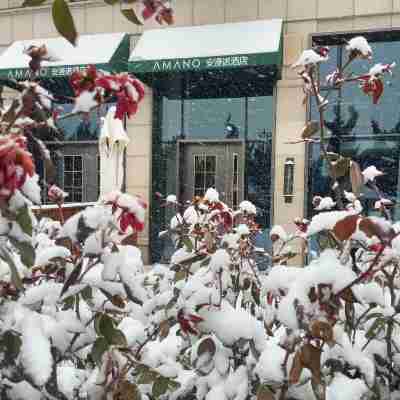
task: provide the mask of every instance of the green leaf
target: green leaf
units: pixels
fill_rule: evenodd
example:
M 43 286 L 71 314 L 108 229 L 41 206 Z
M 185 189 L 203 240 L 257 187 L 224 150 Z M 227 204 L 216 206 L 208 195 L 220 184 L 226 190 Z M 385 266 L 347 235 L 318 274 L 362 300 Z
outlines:
M 28 207 L 26 206 L 19 209 L 18 210 L 16 216 L 16 221 L 19 225 L 24 233 L 28 234 L 26 235 L 32 236 L 33 226 L 32 227 L 32 222 Z
M 383 314 L 378 312 L 373 312 L 375 313 L 368 314 L 365 319 L 365 322 L 373 318 L 383 318 Z
M 9 236 L 8 238 L 12 244 L 19 252 L 23 264 L 29 268 L 33 266 L 35 257 L 35 251 L 31 244 L 28 242 L 19 241 L 13 237 Z
M 153 385 L 152 392 L 152 396 L 158 399 L 160 396 L 166 393 L 169 387 L 169 379 L 164 377 L 159 377 Z
M 373 323 L 366 333 L 365 336 L 367 339 L 371 339 L 375 338 L 384 327 L 385 323 L 385 320 L 382 318 L 377 318 Z
M 175 273 L 174 281 L 177 282 L 185 279 L 186 277 L 186 272 L 184 270 L 180 270 Z
M 333 165 L 336 177 L 337 178 L 342 177 L 348 174 L 350 169 L 351 159 L 347 157 L 340 157 Z
M 120 10 L 122 11 L 121 12 L 124 16 L 127 19 L 131 22 L 137 25 L 143 25 L 143 24 L 137 16 L 133 8 L 125 8 Z
M 82 270 L 82 262 L 80 262 L 74 269 L 70 274 L 63 287 L 61 291 L 60 297 L 61 297 L 66 293 L 70 286 L 77 282 Z
M 22 7 L 33 7 L 41 5 L 45 3 L 47 1 L 45 0 L 24 0 Z
M 69 296 L 62 302 L 64 303 L 63 310 L 73 309 L 75 302 L 75 296 Z
M 8 252 L 8 251 L 4 249 L 1 253 L 2 257 L 7 264 L 9 265 L 11 273 L 11 281 L 14 286 L 19 290 L 22 290 L 23 288 L 22 280 L 21 279 L 18 270 L 14 261 L 12 257 Z
M 200 266 L 202 267 L 206 267 L 210 264 L 211 260 L 211 257 L 207 257 L 206 259 L 201 262 Z
M 99 313 L 96 314 L 94 320 L 94 328 L 97 334 L 97 335 L 101 336 L 100 327 L 100 321 L 103 314 L 99 312 Z
M 193 251 L 193 244 L 191 240 L 188 236 L 183 236 L 181 240 L 182 244 L 186 247 L 186 251 L 190 253 Z
M 53 21 L 58 32 L 62 36 L 70 42 L 74 46 L 76 46 L 78 35 L 72 15 L 66 0 L 54 0 L 52 8 Z
M 22 342 L 19 336 L 15 333 L 11 331 L 6 331 L 3 335 L 3 337 L 1 341 L 2 346 L 4 346 L 4 355 L 6 360 L 10 363 L 14 362 L 18 356 L 21 348 Z
M 131 290 L 127 284 L 123 283 L 123 286 L 129 300 L 141 306 L 143 305 L 143 302 L 141 300 L 134 296 Z
M 153 384 L 158 377 L 160 375 L 156 373 L 156 372 L 149 369 L 145 369 L 140 375 L 137 381 L 138 384 Z
M 111 344 L 114 331 L 115 331 L 113 319 L 106 314 L 102 314 L 98 325 L 99 334 L 105 337 L 107 341 Z
M 91 355 L 91 356 L 93 360 L 97 365 L 101 365 L 102 357 L 109 347 L 109 344 L 107 340 L 103 337 L 99 337 L 95 342 L 92 348 Z
M 180 386 L 181 388 L 181 384 L 180 383 L 175 381 L 171 379 L 170 378 L 168 384 L 170 389 L 173 390 L 177 390 Z
M 87 286 L 80 292 L 82 297 L 85 301 L 88 301 L 92 300 L 93 296 L 92 288 L 89 286 Z
M 77 238 L 80 243 L 81 243 L 85 242 L 88 237 L 96 230 L 92 228 L 91 228 L 86 225 L 84 215 L 81 214 L 81 215 L 78 220 L 77 234 Z
M 128 346 L 126 338 L 124 334 L 121 330 L 117 329 L 114 329 L 111 339 L 111 344 L 122 347 L 126 347 Z

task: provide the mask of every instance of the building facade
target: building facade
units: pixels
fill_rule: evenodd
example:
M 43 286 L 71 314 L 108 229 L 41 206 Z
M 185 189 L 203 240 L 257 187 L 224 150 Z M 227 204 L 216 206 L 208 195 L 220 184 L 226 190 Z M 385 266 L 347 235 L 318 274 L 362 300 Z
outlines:
M 207 186 L 216 186 L 232 207 L 245 197 L 257 203 L 260 225 L 284 224 L 297 217 L 309 217 L 311 193 L 324 194 L 329 190 L 317 150 L 304 144 L 287 144 L 298 137 L 305 123 L 316 112 L 312 104 L 304 104 L 302 82 L 290 67 L 302 51 L 313 43 L 332 45 L 330 61 L 324 68 L 331 68 L 343 62 L 345 40 L 359 31 L 368 36 L 376 53 L 375 62 L 397 61 L 400 33 L 400 0 L 245 0 L 175 0 L 176 28 L 221 24 L 221 31 L 228 24 L 240 22 L 282 20 L 282 61 L 280 65 L 268 63 L 259 68 L 224 68 L 205 73 L 185 73 L 170 70 L 165 74 L 137 73 L 146 84 L 147 95 L 134 119 L 125 122 L 130 141 L 126 153 L 126 191 L 144 196 L 150 205 L 147 227 L 138 240 L 145 253 L 161 259 L 168 253 L 168 245 L 159 241 L 157 232 L 166 228 L 168 212 L 154 201 L 155 193 L 177 193 L 185 200 L 202 193 Z M 397 87 L 400 83 L 394 76 L 390 81 L 380 105 L 372 107 L 370 99 L 362 96 L 357 87 L 333 93 L 326 115 L 331 149 L 343 152 L 359 160 L 374 160 L 389 173 L 384 183 L 390 197 L 397 199 L 399 191 L 399 100 Z M 20 9 L 21 0 L 7 0 L 0 4 L 0 49 L 5 48 L 15 41 L 56 37 L 48 6 Z M 149 23 L 141 27 L 132 24 L 122 16 L 118 5 L 108 6 L 101 1 L 71 1 L 71 8 L 80 34 L 95 34 L 121 32 L 129 34 L 133 53 L 144 31 L 160 28 L 158 24 Z M 63 171 L 64 179 L 72 179 L 71 189 L 75 202 L 93 200 L 82 195 L 83 178 L 78 177 L 86 174 L 79 151 L 70 149 Z M 90 150 L 93 162 L 91 170 L 98 168 L 96 150 Z M 95 173 L 89 181 L 95 182 Z

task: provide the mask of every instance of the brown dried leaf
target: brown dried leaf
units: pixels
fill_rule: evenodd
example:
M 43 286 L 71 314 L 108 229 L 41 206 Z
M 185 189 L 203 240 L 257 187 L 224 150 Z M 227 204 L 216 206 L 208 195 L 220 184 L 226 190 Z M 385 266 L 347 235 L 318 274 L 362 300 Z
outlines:
M 344 300 L 345 302 L 350 303 L 358 303 L 358 302 L 351 289 L 352 288 L 347 288 L 340 292 L 340 298 Z
M 113 394 L 113 400 L 140 400 L 141 398 L 141 394 L 136 384 L 124 380 L 119 382 Z
M 370 238 L 374 236 L 378 237 L 382 241 L 390 241 L 395 235 L 393 228 L 388 225 L 387 227 L 377 223 L 370 218 L 367 217 L 362 219 L 359 224 L 359 229 L 366 234 L 366 236 Z
M 356 215 L 350 215 L 341 220 L 336 223 L 333 229 L 333 232 L 336 238 L 341 241 L 348 240 L 353 234 L 356 231 L 357 227 L 357 222 L 360 216 Z
M 350 179 L 352 187 L 352 191 L 357 198 L 360 194 L 360 191 L 364 183 L 363 176 L 360 168 L 358 163 L 354 161 L 352 161 L 350 165 Z
M 302 140 L 303 139 L 307 139 L 311 137 L 316 133 L 319 131 L 320 126 L 318 121 L 313 120 L 308 122 L 307 123 L 303 129 L 301 133 Z
M 159 334 L 161 339 L 163 339 L 167 337 L 170 331 L 170 325 L 168 320 L 165 320 L 160 323 L 160 327 Z
M 208 337 L 204 339 L 203 339 L 201 343 L 199 345 L 197 349 L 197 353 L 198 357 L 202 356 L 205 353 L 209 353 L 212 358 L 215 355 L 216 351 L 216 345 L 213 339 L 209 337 Z
M 332 326 L 328 322 L 316 320 L 312 322 L 310 328 L 310 332 L 313 338 L 320 339 L 324 340 L 330 347 L 334 344 L 334 338 Z
M 125 306 L 125 302 L 123 298 L 119 295 L 113 295 L 111 298 L 111 303 L 115 306 L 119 308 L 124 308 Z
M 272 391 L 266 386 L 264 385 L 260 385 L 257 391 L 257 395 L 256 400 L 274 400 L 274 395 Z
M 310 370 L 311 371 L 313 380 L 318 383 L 321 383 L 321 365 L 320 367 L 321 350 L 309 343 L 306 343 L 302 348 L 300 353 L 300 357 L 302 366 Z
M 290 384 L 294 384 L 298 383 L 303 369 L 304 367 L 303 363 L 301 359 L 300 351 L 297 351 L 293 360 L 292 366 L 289 375 L 289 382 Z
M 350 169 L 351 161 L 351 159 L 346 157 L 341 157 L 333 164 L 333 168 L 335 173 L 336 178 L 342 177 L 347 175 Z
M 2 115 L 2 122 L 10 123 L 14 121 L 17 115 L 16 112 L 17 109 L 20 105 L 19 101 L 15 99 L 14 99 L 11 105 L 8 109 L 7 112 Z

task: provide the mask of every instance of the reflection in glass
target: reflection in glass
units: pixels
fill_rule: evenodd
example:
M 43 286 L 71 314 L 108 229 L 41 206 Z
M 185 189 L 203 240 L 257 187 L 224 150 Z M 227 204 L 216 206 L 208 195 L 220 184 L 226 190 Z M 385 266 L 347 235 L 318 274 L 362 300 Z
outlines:
M 385 196 L 398 204 L 400 200 L 399 163 L 400 143 L 400 75 L 385 76 L 385 87 L 384 92 L 378 104 L 374 105 L 371 98 L 363 93 L 357 84 L 346 85 L 342 88 L 331 91 L 329 98 L 329 103 L 324 114 L 327 137 L 328 150 L 351 158 L 360 164 L 361 170 L 373 164 L 379 169 L 384 171 L 385 175 L 377 179 L 377 184 Z M 331 189 L 331 183 L 327 173 L 327 167 L 320 156 L 319 145 L 315 144 L 309 146 L 309 185 L 308 208 L 310 217 L 313 212 L 311 202 L 313 195 L 333 195 Z M 375 41 L 372 36 L 369 40 L 374 53 L 374 59 L 385 64 L 396 60 L 400 51 L 400 41 L 389 38 L 385 41 Z M 338 38 L 339 45 L 334 46 L 334 51 L 330 52 L 329 63 L 321 65 L 320 72 L 323 83 L 324 76 L 347 61 L 347 53 L 344 49 L 345 41 Z M 377 199 L 377 195 L 372 189 L 365 188 L 361 198 L 365 214 L 375 214 L 374 204 Z M 366 74 L 372 65 L 364 60 L 355 60 L 350 67 L 353 75 Z M 318 119 L 318 113 L 314 101 L 311 101 L 311 119 Z M 348 176 L 340 180 L 340 184 L 350 191 Z M 400 210 L 398 206 L 394 210 L 395 217 L 400 217 Z
M 244 133 L 245 117 L 245 102 L 244 98 L 209 98 L 205 99 L 192 99 L 184 100 L 184 131 L 185 137 L 196 138 L 236 138 L 243 137 Z
M 104 104 L 87 114 L 79 114 L 58 120 L 57 124 L 62 134 L 64 141 L 95 141 L 99 138 L 101 126 L 101 118 L 105 116 L 109 108 L 113 104 Z M 71 113 L 73 109 L 74 105 L 70 103 L 58 105 L 60 109 L 60 115 Z
M 236 207 L 239 200 L 239 195 L 253 202 L 257 208 L 257 222 L 263 227 L 269 227 L 271 220 L 270 216 L 272 193 L 271 185 L 272 135 L 274 121 L 272 87 L 269 95 L 246 97 L 214 97 L 209 93 L 205 93 L 204 98 L 190 98 L 187 91 L 182 90 L 182 97 L 176 94 L 167 96 L 160 93 L 158 99 L 155 103 L 157 117 L 153 135 L 153 152 L 152 156 L 153 176 L 153 193 L 158 192 L 165 194 L 178 194 L 177 182 L 185 184 L 180 176 L 183 171 L 177 171 L 178 164 L 185 168 L 183 145 L 177 146 L 178 141 L 183 139 L 200 143 L 209 140 L 208 147 L 213 140 L 220 144 L 224 141 L 241 140 L 245 141 L 245 161 L 242 165 L 238 158 L 235 166 L 233 157 L 227 166 L 217 166 L 218 159 L 214 156 L 197 154 L 192 161 L 195 170 L 193 178 L 193 194 L 202 196 L 207 188 L 219 184 L 221 180 L 227 180 L 228 184 L 220 186 L 233 189 L 224 195 L 229 197 Z M 152 207 L 151 242 L 153 261 L 168 260 L 173 248 L 172 243 L 158 237 L 159 229 L 167 228 L 175 210 L 161 206 L 155 201 Z M 239 168 L 244 168 L 244 187 L 239 188 L 234 182 L 235 176 L 239 177 Z M 224 174 L 217 175 L 217 171 L 225 171 Z

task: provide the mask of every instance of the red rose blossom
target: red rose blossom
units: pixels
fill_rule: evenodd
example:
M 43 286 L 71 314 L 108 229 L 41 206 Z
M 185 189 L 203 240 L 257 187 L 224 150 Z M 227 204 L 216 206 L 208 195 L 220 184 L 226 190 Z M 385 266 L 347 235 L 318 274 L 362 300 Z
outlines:
M 27 175 L 33 176 L 34 172 L 34 164 L 31 155 L 27 150 L 25 137 L 17 135 L 9 135 L 0 137 L 0 199 L 8 200 L 13 195 L 15 191 L 19 189 L 24 185 Z

